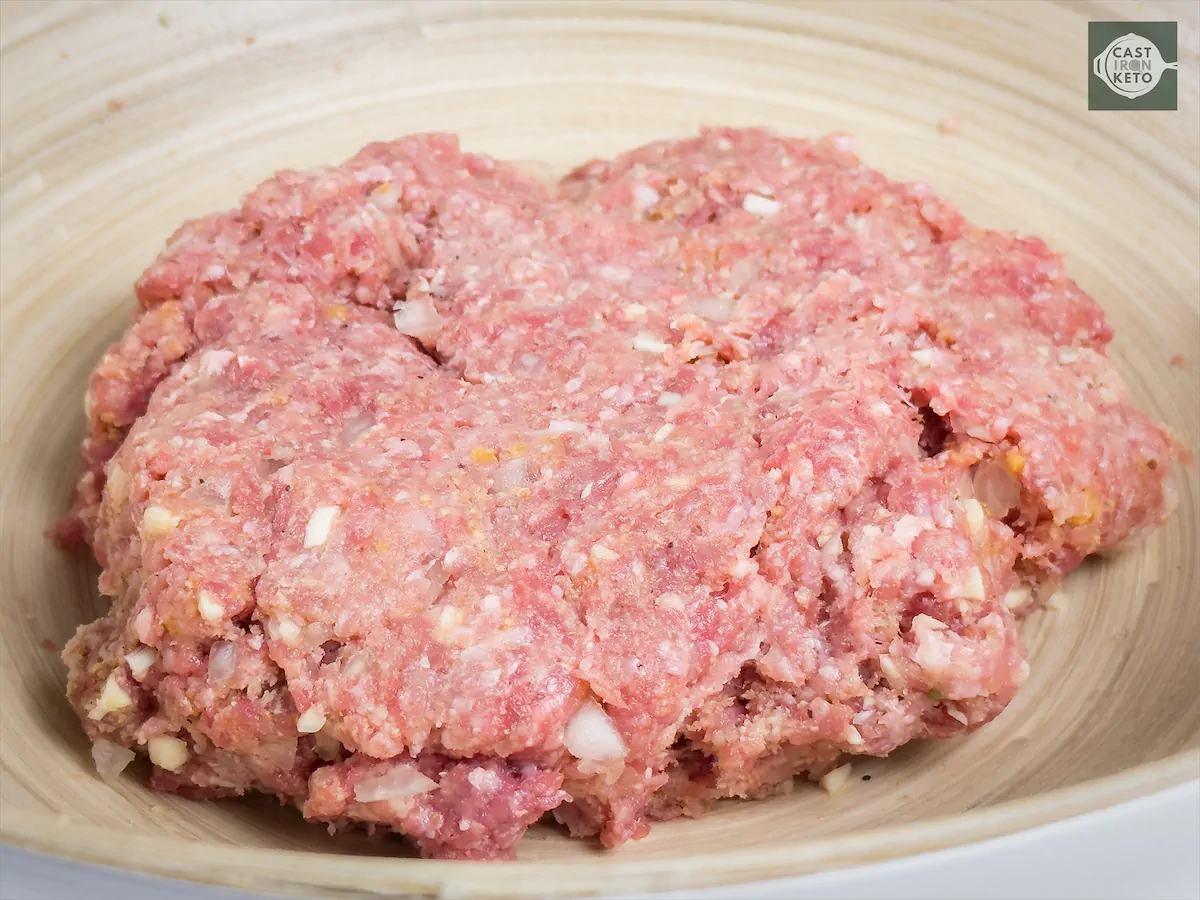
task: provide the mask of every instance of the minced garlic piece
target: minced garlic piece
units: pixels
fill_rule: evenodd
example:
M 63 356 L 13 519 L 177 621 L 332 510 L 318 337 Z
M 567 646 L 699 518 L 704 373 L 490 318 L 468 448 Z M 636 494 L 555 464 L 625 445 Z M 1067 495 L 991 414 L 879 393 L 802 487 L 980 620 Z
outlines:
M 645 352 L 652 353 L 663 353 L 670 349 L 670 345 L 661 341 L 650 335 L 644 334 L 639 334 L 634 338 L 633 345 L 634 349 Z
M 782 207 L 779 201 L 756 193 L 748 193 L 743 200 L 742 206 L 744 210 L 753 214 L 763 216 L 773 215 L 779 212 Z
M 977 601 L 981 601 L 985 599 L 986 595 L 986 591 L 982 573 L 978 567 L 972 567 L 967 571 L 962 588 L 962 594 L 965 599 Z
M 150 739 L 147 744 L 150 759 L 156 766 L 171 771 L 178 771 L 187 762 L 190 755 L 187 745 L 183 740 L 170 736 L 158 736 Z
M 828 773 L 820 779 L 820 786 L 825 792 L 831 796 L 842 790 L 848 782 L 852 771 L 852 765 L 848 763 L 840 766 Z
M 987 515 L 981 503 L 972 497 L 962 502 L 967 522 L 970 529 L 974 533 L 979 533 L 985 530 L 987 522 Z
M 302 734 L 312 734 L 318 732 L 324 727 L 326 720 L 325 711 L 321 705 L 314 705 L 299 716 L 296 725 L 298 732 Z
M 117 674 L 114 670 L 108 677 L 100 695 L 87 716 L 96 722 L 109 713 L 129 707 L 133 704 L 133 700 L 127 692 L 122 688 L 117 680 Z
M 181 518 L 163 506 L 155 504 L 147 507 L 143 513 L 141 529 L 143 537 L 156 537 L 171 533 L 181 523 Z
M 199 613 L 202 619 L 207 622 L 213 622 L 218 621 L 224 617 L 225 610 L 212 593 L 206 590 L 201 590 L 198 596 L 197 605 Z

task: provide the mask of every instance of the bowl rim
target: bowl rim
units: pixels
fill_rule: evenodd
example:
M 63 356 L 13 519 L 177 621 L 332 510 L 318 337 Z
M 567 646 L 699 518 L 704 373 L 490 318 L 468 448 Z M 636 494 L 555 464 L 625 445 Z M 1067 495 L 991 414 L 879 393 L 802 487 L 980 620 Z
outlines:
M 424 897 L 526 898 L 541 896 L 582 896 L 709 887 L 771 880 L 873 863 L 970 844 L 1053 823 L 1141 798 L 1200 778 L 1200 747 L 1192 747 L 1155 761 L 1067 787 L 958 814 L 789 845 L 756 847 L 635 860 L 622 858 L 620 851 L 597 851 L 583 868 L 578 860 L 556 862 L 531 860 L 481 863 L 229 846 L 162 835 L 131 834 L 114 843 L 111 829 L 72 821 L 66 816 L 0 806 L 0 843 L 86 863 L 215 886 L 296 896 L 316 889 L 326 896 L 397 895 Z M 704 866 L 685 865 L 702 857 Z

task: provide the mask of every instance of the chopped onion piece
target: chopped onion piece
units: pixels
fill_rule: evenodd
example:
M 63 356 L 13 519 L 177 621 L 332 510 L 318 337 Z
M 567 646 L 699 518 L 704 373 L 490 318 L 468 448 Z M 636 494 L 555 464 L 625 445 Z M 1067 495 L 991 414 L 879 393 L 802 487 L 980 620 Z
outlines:
M 690 301 L 690 310 L 695 314 L 705 319 L 718 323 L 726 323 L 732 318 L 735 306 L 733 298 L 726 295 L 716 295 L 718 296 L 697 297 Z
M 409 763 L 401 763 L 380 774 L 363 779 L 354 789 L 354 800 L 365 803 L 389 800 L 405 799 L 433 791 L 439 787 L 438 783 L 427 777 Z
M 340 436 L 340 443 L 344 446 L 350 446 L 361 436 L 379 423 L 370 411 L 363 410 L 345 423 Z
M 135 758 L 135 754 L 132 750 L 105 739 L 96 739 L 92 745 L 92 755 L 98 774 L 105 780 L 111 780 L 117 777 Z
M 974 472 L 973 483 L 976 498 L 987 510 L 990 515 L 997 518 L 1003 518 L 1020 503 L 1021 491 L 1020 483 L 1004 463 L 994 460 L 986 460 L 979 463 Z
M 336 506 L 323 506 L 315 510 L 308 520 L 305 531 L 304 548 L 311 548 L 323 545 L 328 538 L 334 521 L 340 512 L 340 508 Z
M 222 683 L 232 676 L 236 668 L 237 656 L 235 645 L 227 641 L 218 641 L 213 643 L 210 649 L 208 661 L 208 675 L 211 682 Z
M 1028 587 L 1018 586 L 1008 591 L 1002 601 L 1004 606 L 1010 610 L 1018 608 L 1026 604 L 1029 600 L 1031 596 L 1031 591 Z
M 143 681 L 158 658 L 157 650 L 151 647 L 143 645 L 125 656 L 125 661 L 133 678 L 139 682 Z
M 564 745 L 572 755 L 581 760 L 606 760 L 623 758 L 626 754 L 626 748 L 620 733 L 604 710 L 598 703 L 588 700 L 576 711 L 567 724 L 564 736 Z
M 443 328 L 444 322 L 430 299 L 419 297 L 404 302 L 396 309 L 393 317 L 395 325 L 400 332 L 416 339 L 427 347 L 432 347 Z
M 497 493 L 508 491 L 530 484 L 534 479 L 533 466 L 525 460 L 517 459 L 506 462 L 497 468 L 493 477 L 493 491 Z

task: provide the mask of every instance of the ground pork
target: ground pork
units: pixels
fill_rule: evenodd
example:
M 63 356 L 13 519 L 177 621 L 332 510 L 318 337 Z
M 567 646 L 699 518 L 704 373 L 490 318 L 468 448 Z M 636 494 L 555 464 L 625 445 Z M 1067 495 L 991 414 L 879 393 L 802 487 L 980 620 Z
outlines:
M 994 718 L 1028 674 L 1016 624 L 1086 556 L 1161 522 L 1171 509 L 1172 438 L 1130 404 L 1104 349 L 1112 336 L 1101 312 L 1041 241 L 977 229 L 924 186 L 897 184 L 858 162 L 845 138 L 793 141 L 763 131 L 714 129 L 582 166 L 553 188 L 437 134 L 370 146 L 343 166 L 275 176 L 232 211 L 185 224 L 138 282 L 136 320 L 92 373 L 79 489 L 57 537 L 91 545 L 111 609 L 68 644 L 69 695 L 90 737 L 149 755 L 156 787 L 199 798 L 268 791 L 324 823 L 391 828 L 431 857 L 508 857 L 525 829 L 545 814 L 610 846 L 645 834 L 651 820 L 701 814 L 722 797 L 760 797 L 829 772 L 844 754 L 884 755 L 911 739 L 960 735 Z

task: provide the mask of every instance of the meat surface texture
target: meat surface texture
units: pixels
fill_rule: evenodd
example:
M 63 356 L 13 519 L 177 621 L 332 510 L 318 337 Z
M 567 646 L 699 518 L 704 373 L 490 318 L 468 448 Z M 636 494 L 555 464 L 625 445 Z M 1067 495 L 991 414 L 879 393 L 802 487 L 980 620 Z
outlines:
M 1085 556 L 1162 522 L 1172 506 L 1173 439 L 1132 406 L 1105 350 L 1112 335 L 1101 311 L 1040 240 L 977 229 L 924 186 L 897 184 L 859 163 L 847 139 L 791 140 L 763 131 L 714 129 L 582 166 L 553 187 L 436 134 L 369 146 L 343 166 L 276 175 L 232 210 L 185 224 L 137 283 L 138 314 L 91 375 L 83 466 L 73 511 L 56 533 L 91 545 L 111 609 L 68 644 L 69 697 L 111 771 L 136 751 L 150 756 L 155 787 L 199 798 L 268 791 L 320 822 L 396 830 L 431 857 L 509 857 L 525 829 L 545 815 L 610 847 L 645 834 L 651 821 L 706 812 L 719 798 L 769 796 L 800 775 L 819 780 L 846 754 L 884 755 L 907 741 L 968 733 L 1000 713 L 1028 673 L 1017 625 Z

